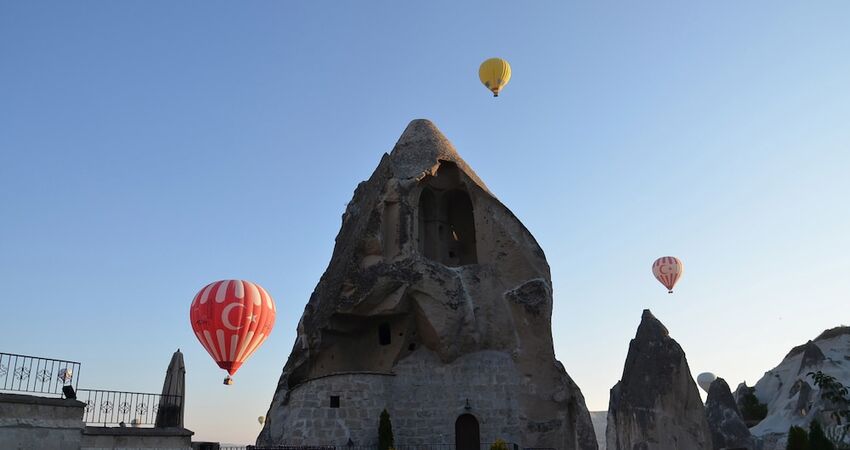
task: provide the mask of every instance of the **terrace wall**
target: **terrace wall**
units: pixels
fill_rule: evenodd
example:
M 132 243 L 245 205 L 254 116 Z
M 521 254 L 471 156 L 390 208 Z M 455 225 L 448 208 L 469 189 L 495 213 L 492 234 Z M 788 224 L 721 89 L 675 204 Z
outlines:
M 63 450 L 79 450 L 81 445 L 81 433 L 84 427 L 83 416 L 85 404 L 76 400 L 0 393 L 0 441 L 5 449 L 40 449 Z

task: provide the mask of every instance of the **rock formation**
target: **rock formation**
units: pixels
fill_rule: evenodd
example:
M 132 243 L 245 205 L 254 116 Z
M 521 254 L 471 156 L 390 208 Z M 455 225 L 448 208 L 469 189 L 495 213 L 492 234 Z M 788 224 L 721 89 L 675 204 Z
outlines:
M 751 388 L 747 386 L 746 381 L 739 383 L 734 392 L 733 395 L 736 401 L 736 404 L 740 412 L 743 405 L 743 400 L 745 395 L 749 392 Z
M 798 374 L 802 374 L 812 368 L 820 367 L 826 358 L 824 354 L 818 346 L 811 340 L 802 346 L 802 357 L 800 362 L 800 366 L 798 370 Z M 794 353 L 793 349 L 789 355 Z
M 456 444 L 460 450 L 499 438 L 528 447 L 548 447 L 562 449 L 597 449 L 595 436 L 582 394 L 554 355 L 551 331 L 552 287 L 548 264 L 541 248 L 520 221 L 495 197 L 431 122 L 417 119 L 409 124 L 390 154 L 385 154 L 369 179 L 358 185 L 344 215 L 331 260 L 306 306 L 298 326 L 295 345 L 284 368 L 258 440 L 259 445 L 344 445 L 350 440 L 356 445 L 376 445 L 379 413 L 385 408 L 390 412 L 396 444 Z
M 743 419 L 729 386 L 723 378 L 717 378 L 710 386 L 705 406 L 706 414 L 714 450 L 729 449 L 747 449 L 751 450 L 754 448 L 753 439 Z
M 792 349 L 777 367 L 768 371 L 755 385 L 755 394 L 759 401 L 767 405 L 768 413 L 766 418 L 750 429 L 751 433 L 765 441 L 765 449 L 782 448 L 785 436 L 791 426 L 800 426 L 807 429 L 813 418 L 817 418 L 824 425 L 829 427 L 832 421 L 829 412 L 829 406 L 821 399 L 819 390 L 807 374 L 821 370 L 846 386 L 850 385 L 850 327 L 844 326 L 827 330 L 813 340 Z
M 608 411 L 590 411 L 590 414 L 596 436 L 598 446 L 599 450 L 606 450 L 606 443 L 605 436 L 607 424 L 607 419 Z
M 635 338 L 631 341 L 621 380 L 611 389 L 606 436 L 607 450 L 707 450 L 711 448 L 711 439 L 703 405 L 683 351 L 677 342 L 670 337 L 667 328 L 647 310 L 644 310 Z

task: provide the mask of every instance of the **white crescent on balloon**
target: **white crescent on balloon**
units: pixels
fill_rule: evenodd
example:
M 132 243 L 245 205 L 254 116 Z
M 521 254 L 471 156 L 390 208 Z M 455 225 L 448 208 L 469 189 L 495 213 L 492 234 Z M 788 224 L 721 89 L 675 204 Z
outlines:
M 221 316 L 221 320 L 224 327 L 230 330 L 234 331 L 239 329 L 243 327 L 243 324 L 237 327 L 232 324 L 229 320 L 229 315 L 232 309 L 236 307 L 244 308 L 243 304 L 238 302 L 234 302 L 226 306 L 222 311 Z

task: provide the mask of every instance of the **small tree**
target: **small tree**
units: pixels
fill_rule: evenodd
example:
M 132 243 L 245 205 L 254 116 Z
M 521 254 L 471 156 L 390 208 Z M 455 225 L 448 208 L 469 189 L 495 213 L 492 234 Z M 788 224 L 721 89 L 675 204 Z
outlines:
M 810 429 L 808 434 L 809 442 L 809 450 L 835 450 L 835 445 L 828 439 L 818 421 L 817 420 L 813 420 L 810 425 Z
M 820 388 L 820 397 L 825 400 L 833 418 L 834 418 L 839 426 L 844 422 L 850 422 L 850 396 L 848 396 L 848 388 L 841 383 L 834 377 L 825 374 L 821 371 L 809 372 L 807 375 L 812 378 L 815 385 Z
M 795 426 L 791 426 L 789 430 L 788 435 L 786 450 L 810 450 L 809 445 L 808 435 L 805 429 Z
M 385 408 L 380 414 L 379 429 L 378 431 L 379 435 L 379 439 L 378 450 L 388 450 L 392 449 L 394 445 L 394 441 L 390 417 L 388 412 Z
M 767 416 L 767 405 L 759 402 L 758 398 L 754 395 L 755 389 L 754 387 L 749 387 L 745 393 L 744 393 L 740 403 L 740 410 L 745 421 L 761 421 Z
M 494 443 L 490 445 L 490 450 L 509 450 L 509 448 L 505 440 L 500 439 L 496 439 Z
M 835 445 L 836 450 L 850 450 L 850 443 L 847 438 L 850 425 L 835 425 L 824 429 L 826 437 Z

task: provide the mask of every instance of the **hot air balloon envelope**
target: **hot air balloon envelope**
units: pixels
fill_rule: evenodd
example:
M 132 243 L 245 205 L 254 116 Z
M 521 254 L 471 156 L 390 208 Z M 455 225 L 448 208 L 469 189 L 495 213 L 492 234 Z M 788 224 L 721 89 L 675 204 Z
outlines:
M 678 258 L 670 256 L 659 257 L 653 264 L 651 268 L 656 279 L 660 282 L 667 288 L 669 293 L 673 293 L 673 288 L 683 273 L 683 263 Z
M 697 383 L 707 394 L 713 381 L 717 379 L 716 375 L 710 372 L 700 373 L 697 377 Z
M 511 68 L 508 62 L 500 58 L 491 58 L 484 61 L 479 68 L 479 76 L 480 80 L 494 95 L 494 97 L 498 97 L 499 93 L 509 81 L 511 77 Z
M 221 280 L 209 284 L 199 291 L 193 299 L 190 309 L 190 322 L 197 338 L 216 363 L 230 375 L 234 375 L 240 367 L 257 349 L 269 335 L 274 325 L 276 308 L 271 296 L 258 284 L 242 280 Z

